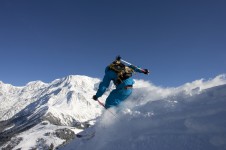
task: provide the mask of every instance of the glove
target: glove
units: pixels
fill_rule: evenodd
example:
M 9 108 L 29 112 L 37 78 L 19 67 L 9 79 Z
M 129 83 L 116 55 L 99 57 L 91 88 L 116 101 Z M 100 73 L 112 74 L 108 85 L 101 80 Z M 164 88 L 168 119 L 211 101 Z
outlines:
M 147 75 L 150 73 L 148 69 L 144 69 L 144 72 L 143 73 Z
M 96 95 L 94 95 L 93 98 L 96 102 L 98 99 Z

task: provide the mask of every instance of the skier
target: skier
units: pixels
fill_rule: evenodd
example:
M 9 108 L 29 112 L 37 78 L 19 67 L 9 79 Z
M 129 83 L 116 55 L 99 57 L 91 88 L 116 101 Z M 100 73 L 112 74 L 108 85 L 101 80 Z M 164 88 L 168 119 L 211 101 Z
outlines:
M 118 106 L 119 104 L 130 96 L 132 92 L 132 88 L 134 83 L 134 81 L 132 78 L 132 73 L 136 72 L 143 73 L 147 75 L 149 74 L 149 70 L 147 69 L 142 69 L 135 66 L 123 60 L 122 61 L 120 56 L 118 56 L 115 61 L 113 61 L 110 65 L 106 67 L 105 71 L 105 75 L 102 81 L 99 85 L 99 87 L 97 93 L 93 97 L 93 98 L 96 102 L 100 96 L 101 97 L 109 86 L 112 80 L 116 87 L 117 88 L 112 91 L 111 92 L 107 98 L 105 104 L 105 108 L 107 109 L 113 106 Z M 123 64 L 126 63 L 127 63 L 127 65 Z

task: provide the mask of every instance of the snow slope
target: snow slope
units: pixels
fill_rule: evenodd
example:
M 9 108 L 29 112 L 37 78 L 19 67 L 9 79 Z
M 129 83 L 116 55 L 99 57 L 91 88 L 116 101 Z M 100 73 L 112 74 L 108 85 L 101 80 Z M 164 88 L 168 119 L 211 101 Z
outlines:
M 183 150 L 226 150 L 226 144 L 226 75 L 220 75 L 213 79 L 206 81 L 202 79 L 184 85 L 176 88 L 165 88 L 157 87 L 146 81 L 136 81 L 136 83 L 133 94 L 121 107 L 110 109 L 110 111 L 116 114 L 116 117 L 112 115 L 109 111 L 105 111 L 99 119 L 93 128 L 94 130 L 86 131 L 91 135 L 95 130 L 95 136 L 89 140 L 85 140 L 85 138 L 74 139 L 72 142 L 59 149 L 64 150 L 75 150 L 73 149 L 94 150 L 138 150 L 136 149 L 145 150 L 170 150 L 174 149 Z

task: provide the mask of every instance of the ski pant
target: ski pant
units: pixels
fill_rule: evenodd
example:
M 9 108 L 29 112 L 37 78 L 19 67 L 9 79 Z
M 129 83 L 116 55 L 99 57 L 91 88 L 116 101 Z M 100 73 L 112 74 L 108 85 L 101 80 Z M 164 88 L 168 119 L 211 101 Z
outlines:
M 130 89 L 126 89 L 125 88 L 121 89 L 114 89 L 109 95 L 106 100 L 105 104 L 105 108 L 107 109 L 113 106 L 118 106 L 119 104 L 130 96 L 132 92 L 132 91 L 131 87 Z

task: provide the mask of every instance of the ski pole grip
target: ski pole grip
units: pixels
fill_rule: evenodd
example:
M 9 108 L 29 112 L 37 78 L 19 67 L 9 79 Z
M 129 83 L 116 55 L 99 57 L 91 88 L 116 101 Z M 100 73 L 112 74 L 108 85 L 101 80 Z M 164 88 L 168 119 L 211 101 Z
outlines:
M 148 69 L 144 69 L 142 70 L 144 74 L 148 75 L 150 73 Z

